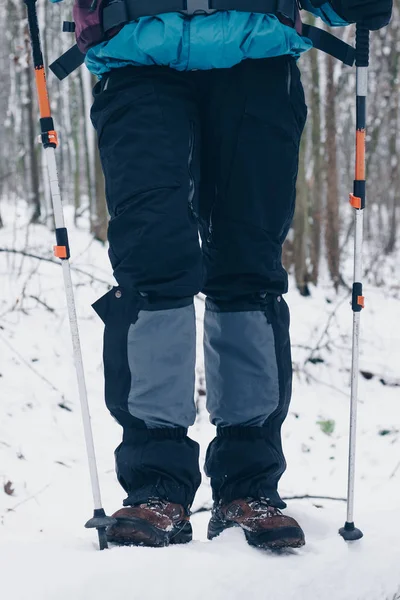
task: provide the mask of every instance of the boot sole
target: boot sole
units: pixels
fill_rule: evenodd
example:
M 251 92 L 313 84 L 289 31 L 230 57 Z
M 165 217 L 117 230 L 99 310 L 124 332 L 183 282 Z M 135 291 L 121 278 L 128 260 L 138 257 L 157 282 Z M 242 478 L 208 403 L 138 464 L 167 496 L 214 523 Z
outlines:
M 176 527 L 171 531 L 167 532 L 147 522 L 146 520 L 135 517 L 125 518 L 117 518 L 117 524 L 110 527 L 107 533 L 107 539 L 110 543 L 122 546 L 133 546 L 164 547 L 173 544 L 181 544 L 190 542 L 192 539 L 192 529 L 190 523 L 186 522 L 182 527 Z M 129 526 L 129 532 L 118 532 L 118 525 Z
M 272 549 L 299 548 L 305 545 L 305 539 L 303 531 L 297 527 L 283 527 L 269 530 L 265 530 L 257 533 L 248 531 L 235 522 L 223 522 L 211 519 L 209 523 L 207 538 L 211 540 L 220 535 L 223 531 L 232 527 L 240 527 L 244 533 L 247 541 L 249 545 L 262 549 Z
M 275 529 L 262 531 L 256 533 L 243 529 L 247 541 L 251 546 L 263 549 L 270 549 L 299 548 L 305 545 L 305 539 L 303 531 L 297 527 L 282 527 Z
M 227 529 L 234 527 L 239 527 L 238 523 L 232 522 L 222 522 L 219 520 L 210 519 L 208 527 L 207 536 L 208 540 L 211 540 L 218 536 Z

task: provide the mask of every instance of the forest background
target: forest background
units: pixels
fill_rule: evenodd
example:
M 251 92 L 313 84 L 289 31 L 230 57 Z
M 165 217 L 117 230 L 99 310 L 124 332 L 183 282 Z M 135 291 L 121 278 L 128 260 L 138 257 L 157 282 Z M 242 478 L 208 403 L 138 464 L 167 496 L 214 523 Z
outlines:
M 299 62 L 309 111 L 308 122 L 302 139 L 295 218 L 284 249 L 284 264 L 293 273 L 300 293 L 307 296 L 310 292 L 310 283 L 318 284 L 321 268 L 326 263 L 333 287 L 350 286 L 350 282 L 343 272 L 342 265 L 352 249 L 353 217 L 347 201 L 354 177 L 355 70 L 344 66 L 328 56 L 313 50 L 301 57 Z M 51 204 L 42 148 L 38 140 L 38 111 L 24 2 L 17 0 L 1 0 L 0 15 L 4 34 L 0 38 L 0 141 L 0 228 L 2 199 L 26 201 L 32 222 L 53 226 Z M 400 0 L 395 0 L 393 17 L 390 26 L 371 35 L 371 52 L 369 80 L 367 154 L 368 197 L 365 214 L 366 242 L 374 241 L 364 269 L 376 285 L 382 285 L 381 268 L 383 260 L 395 251 L 398 236 L 400 175 L 398 156 L 400 92 L 399 77 L 400 23 Z M 97 79 L 82 67 L 61 83 L 49 72 L 48 82 L 51 105 L 60 142 L 57 154 L 59 174 L 64 204 L 74 206 L 76 224 L 82 215 L 89 216 L 90 232 L 98 241 L 106 242 L 107 216 L 103 177 L 93 128 L 90 122 L 91 89 Z M 54 5 L 47 0 L 38 0 L 37 5 L 41 30 L 44 59 L 46 66 L 73 44 L 73 34 L 61 33 L 62 21 L 71 19 L 73 0 Z M 354 27 L 335 28 L 335 34 L 354 44 Z M 307 19 L 313 23 L 313 17 L 305 13 Z
M 107 600 L 111 597 L 138 599 L 241 600 L 270 597 L 283 600 L 400 600 L 400 522 L 397 514 L 400 504 L 400 431 L 399 224 L 400 168 L 398 157 L 400 118 L 400 0 L 394 0 L 394 14 L 390 27 L 372 34 L 369 79 L 367 157 L 367 192 L 363 277 L 366 303 L 361 330 L 356 483 L 356 523 L 366 535 L 357 545 L 347 546 L 337 533 L 345 518 L 351 354 L 351 297 L 354 213 L 348 202 L 354 179 L 355 103 L 355 71 L 312 49 L 299 60 L 309 113 L 301 147 L 295 219 L 284 247 L 284 262 L 291 276 L 288 297 L 291 314 L 293 397 L 282 435 L 288 468 L 279 486 L 290 512 L 303 525 L 307 541 L 305 548 L 285 556 L 266 556 L 246 546 L 239 531 L 230 530 L 209 544 L 205 535 L 212 501 L 208 479 L 204 476 L 193 506 L 194 543 L 168 549 L 118 548 L 106 553 L 96 552 L 95 535 L 82 526 L 91 515 L 91 498 L 61 270 L 51 251 L 54 239 L 51 203 L 42 147 L 39 142 L 38 111 L 24 0 L 0 0 L 0 225 L 0 584 L 2 597 L 17 600 Z M 83 67 L 61 83 L 48 72 L 50 101 L 60 142 L 56 156 L 71 245 L 71 266 L 104 508 L 110 513 L 121 506 L 122 491 L 115 478 L 113 451 L 120 442 L 121 430 L 106 411 L 101 350 L 103 327 L 90 305 L 112 286 L 112 274 L 107 255 L 107 216 L 103 177 L 93 128 L 90 122 L 91 90 L 96 81 Z M 63 20 L 71 20 L 73 0 L 52 4 L 47 0 L 37 0 L 37 5 L 46 67 L 74 43 L 73 35 L 61 32 Z M 196 404 L 197 420 L 189 435 L 200 444 L 202 466 L 208 444 L 216 432 L 208 420 L 202 348 L 204 297 L 196 297 L 197 328 Z M 335 34 L 353 44 L 354 27 L 335 29 Z

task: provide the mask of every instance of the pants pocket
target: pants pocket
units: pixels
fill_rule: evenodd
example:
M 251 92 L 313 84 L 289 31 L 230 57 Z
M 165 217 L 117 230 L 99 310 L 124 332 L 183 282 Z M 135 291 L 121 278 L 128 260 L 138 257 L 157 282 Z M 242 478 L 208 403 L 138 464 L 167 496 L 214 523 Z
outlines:
M 138 316 L 139 304 L 137 294 L 131 291 L 115 286 L 95 302 L 92 307 L 106 326 L 112 326 L 121 323 L 129 326 L 131 323 L 135 323 Z
M 287 63 L 287 91 L 289 100 L 296 126 L 298 134 L 300 140 L 307 118 L 307 108 L 303 86 L 301 80 L 300 70 L 299 69 L 294 58 L 290 57 Z
M 133 200 L 138 194 L 158 188 L 175 188 L 180 186 L 179 177 L 180 173 L 170 140 L 169 134 L 157 96 L 152 85 L 147 83 L 139 83 L 135 86 L 115 91 L 114 87 L 101 93 L 92 110 L 92 118 L 98 134 L 98 143 L 105 180 L 107 204 L 111 218 L 119 214 L 121 206 Z M 142 206 L 140 211 L 147 210 L 147 206 Z

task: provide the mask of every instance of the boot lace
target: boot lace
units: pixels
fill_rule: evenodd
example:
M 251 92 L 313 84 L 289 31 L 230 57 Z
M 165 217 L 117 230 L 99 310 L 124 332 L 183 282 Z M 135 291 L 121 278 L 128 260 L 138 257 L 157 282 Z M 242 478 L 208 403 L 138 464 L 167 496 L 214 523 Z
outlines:
M 162 511 L 163 510 L 167 507 L 168 503 L 166 500 L 160 498 L 152 497 L 147 500 L 146 505 L 148 507 L 151 509 L 157 509 Z
M 274 517 L 282 514 L 278 508 L 274 507 L 269 504 L 269 498 L 262 497 L 257 499 L 251 498 L 246 499 L 246 501 L 251 508 L 256 512 L 260 512 L 264 513 L 268 517 Z

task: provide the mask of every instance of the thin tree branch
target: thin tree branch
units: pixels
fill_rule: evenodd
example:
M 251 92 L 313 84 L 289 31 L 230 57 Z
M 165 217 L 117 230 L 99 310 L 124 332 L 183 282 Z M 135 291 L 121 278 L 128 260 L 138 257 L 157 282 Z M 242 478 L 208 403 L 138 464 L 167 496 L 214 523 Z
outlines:
M 324 496 L 314 495 L 310 495 L 306 494 L 306 495 L 293 496 L 283 497 L 281 498 L 285 501 L 288 500 L 309 499 L 314 499 L 329 500 L 346 502 L 347 500 L 346 498 L 336 497 Z
M 16 508 L 33 499 L 36 499 L 38 495 L 39 495 L 44 492 L 44 491 L 50 487 L 50 484 L 48 484 L 45 486 L 40 490 L 36 493 L 30 496 L 19 502 L 12 507 L 6 509 L 6 512 L 14 512 Z
M 336 305 L 334 309 L 331 312 L 326 323 L 326 325 L 313 349 L 305 360 L 303 366 L 307 364 L 313 356 L 316 351 L 320 346 L 323 339 L 327 333 L 329 329 L 332 319 L 336 316 L 336 312 L 345 301 L 349 299 L 345 295 Z
M 50 381 L 44 376 L 35 369 L 5 338 L 0 333 L 0 338 L 3 342 L 23 363 L 41 379 L 50 386 L 52 390 L 58 393 L 62 397 L 64 397 L 61 391 Z
M 36 296 L 34 295 L 29 295 L 28 297 L 33 299 L 46 308 L 49 312 L 54 313 L 55 311 L 55 309 L 51 307 L 45 302 Z
M 396 466 L 392 473 L 391 472 L 390 479 L 392 479 L 395 475 L 400 466 L 400 461 Z
M 27 257 L 32 258 L 53 264 L 59 266 L 60 262 L 47 257 L 41 256 L 25 251 L 7 248 L 0 248 L 0 253 L 2 252 L 14 254 L 18 254 Z M 99 278 L 88 272 L 84 270 L 77 267 L 70 263 L 71 269 L 77 272 L 90 277 L 94 281 L 105 284 L 109 286 L 112 285 L 109 281 Z
M 305 376 L 310 379 L 316 383 L 323 385 L 347 397 L 349 395 L 348 394 L 339 388 L 333 385 L 319 379 L 312 375 L 307 371 L 306 370 L 305 375 Z

